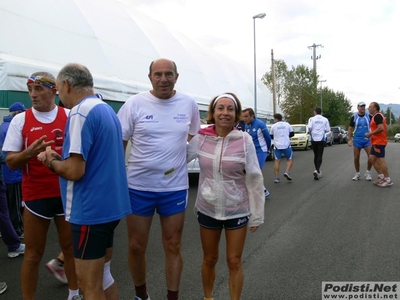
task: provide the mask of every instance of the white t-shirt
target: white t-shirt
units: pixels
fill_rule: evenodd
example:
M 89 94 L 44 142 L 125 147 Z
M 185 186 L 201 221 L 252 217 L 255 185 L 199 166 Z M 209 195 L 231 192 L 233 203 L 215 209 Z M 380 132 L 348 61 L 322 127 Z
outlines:
M 270 135 L 273 135 L 274 143 L 274 148 L 277 149 L 281 150 L 289 148 L 291 144 L 290 142 L 290 138 L 289 136 L 290 132 L 293 132 L 293 128 L 291 127 L 289 123 L 281 121 L 277 122 L 278 123 L 273 124 L 270 131 Z
M 9 127 L 3 147 L 3 151 L 18 152 L 22 151 L 24 142 L 22 134 L 22 130 L 25 123 L 25 112 L 18 114 L 12 119 Z M 55 108 L 48 112 L 41 112 L 36 110 L 32 107 L 32 112 L 36 119 L 40 122 L 46 124 L 52 123 L 55 119 L 57 115 L 59 106 L 55 106 Z M 67 116 L 68 116 L 70 109 L 61 108 L 65 110 Z
M 324 117 L 319 114 L 315 115 L 315 116 L 310 118 L 308 122 L 308 126 L 310 131 L 311 140 L 314 141 L 324 141 L 326 137 L 325 138 L 325 133 L 330 131 L 330 125 L 328 119 Z
M 129 188 L 144 191 L 163 192 L 183 190 L 188 188 L 188 181 L 186 157 L 187 134 L 196 135 L 200 127 L 199 109 L 193 97 L 177 92 L 171 99 L 158 99 L 149 92 L 144 92 L 129 98 L 121 108 L 118 113 L 122 128 L 122 137 L 124 141 L 131 141 L 131 148 L 128 159 L 127 174 Z

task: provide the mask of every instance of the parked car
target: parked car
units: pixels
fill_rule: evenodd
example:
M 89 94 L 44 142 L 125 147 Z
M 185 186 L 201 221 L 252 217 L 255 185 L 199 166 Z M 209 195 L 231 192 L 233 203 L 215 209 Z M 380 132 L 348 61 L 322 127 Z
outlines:
M 343 143 L 347 143 L 348 141 L 348 134 L 347 130 L 343 130 L 342 133 L 343 131 Z
M 291 125 L 294 131 L 294 136 L 290 138 L 291 143 L 291 147 L 294 149 L 298 149 L 309 150 L 307 149 L 311 147 L 311 140 L 309 130 L 307 125 L 305 124 L 295 124 Z
M 394 141 L 397 142 L 399 142 L 400 140 L 400 133 L 396 133 L 394 137 Z
M 187 163 L 188 174 L 199 174 L 200 172 L 200 170 L 198 158 L 196 158 Z M 201 128 L 205 128 L 206 127 L 210 125 L 208 124 L 201 124 Z
M 340 127 L 331 127 L 331 130 L 333 134 L 334 143 L 338 143 L 340 144 L 344 143 L 344 130 Z
M 326 140 L 325 138 L 326 142 L 326 145 L 332 146 L 334 143 L 333 133 L 334 132 L 330 131 L 329 132 L 325 134 Z

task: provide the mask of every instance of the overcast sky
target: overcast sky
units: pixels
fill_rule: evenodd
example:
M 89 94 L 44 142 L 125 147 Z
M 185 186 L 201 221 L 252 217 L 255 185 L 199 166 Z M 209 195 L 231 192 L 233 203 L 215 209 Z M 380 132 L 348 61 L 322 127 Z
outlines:
M 317 62 L 317 72 L 325 81 L 322 86 L 327 85 L 331 90 L 343 92 L 353 105 L 360 101 L 400 104 L 400 43 L 399 39 L 400 19 L 400 0 L 380 0 L 376 1 L 354 0 L 221 0 L 135 0 L 134 2 L 138 9 L 155 19 L 185 34 L 201 43 L 242 63 L 253 69 L 253 15 L 264 13 L 268 15 L 263 19 L 256 19 L 256 37 L 257 71 L 258 77 L 270 70 L 271 60 L 270 51 L 274 50 L 275 59 L 283 59 L 289 67 L 303 64 L 312 69 L 313 63 L 311 58 L 313 51 L 307 48 L 315 43 L 323 46 L 316 49 L 321 58 Z

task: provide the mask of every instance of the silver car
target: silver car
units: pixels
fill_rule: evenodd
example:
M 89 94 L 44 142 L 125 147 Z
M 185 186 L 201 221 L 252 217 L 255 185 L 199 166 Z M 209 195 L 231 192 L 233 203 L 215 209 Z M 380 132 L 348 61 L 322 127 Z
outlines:
M 332 146 L 334 144 L 334 140 L 333 133 L 334 132 L 330 131 L 329 132 L 325 134 L 326 145 Z

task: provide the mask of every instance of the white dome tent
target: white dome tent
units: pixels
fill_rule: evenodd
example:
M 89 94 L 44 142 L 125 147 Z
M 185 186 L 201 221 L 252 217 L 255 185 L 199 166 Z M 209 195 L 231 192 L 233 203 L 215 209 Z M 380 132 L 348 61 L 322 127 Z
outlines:
M 211 50 L 205 48 L 182 34 L 116 0 L 62 0 L 58 1 L 46 0 L 35 1 L 13 0 L 1 0 L 0 8 L 0 107 L 7 107 L 15 101 L 22 101 L 29 106 L 30 102 L 26 92 L 26 78 L 35 71 L 49 71 L 56 76 L 61 67 L 70 62 L 76 62 L 86 65 L 94 76 L 96 92 L 101 93 L 106 101 L 117 110 L 129 96 L 152 88 L 147 75 L 150 62 L 161 57 L 175 60 L 180 74 L 176 88 L 195 97 L 201 110 L 206 110 L 209 102 L 213 96 L 226 92 L 235 92 L 245 107 L 253 107 L 254 82 L 251 70 Z M 271 119 L 273 108 L 271 94 L 259 79 L 257 83 L 258 117 Z

